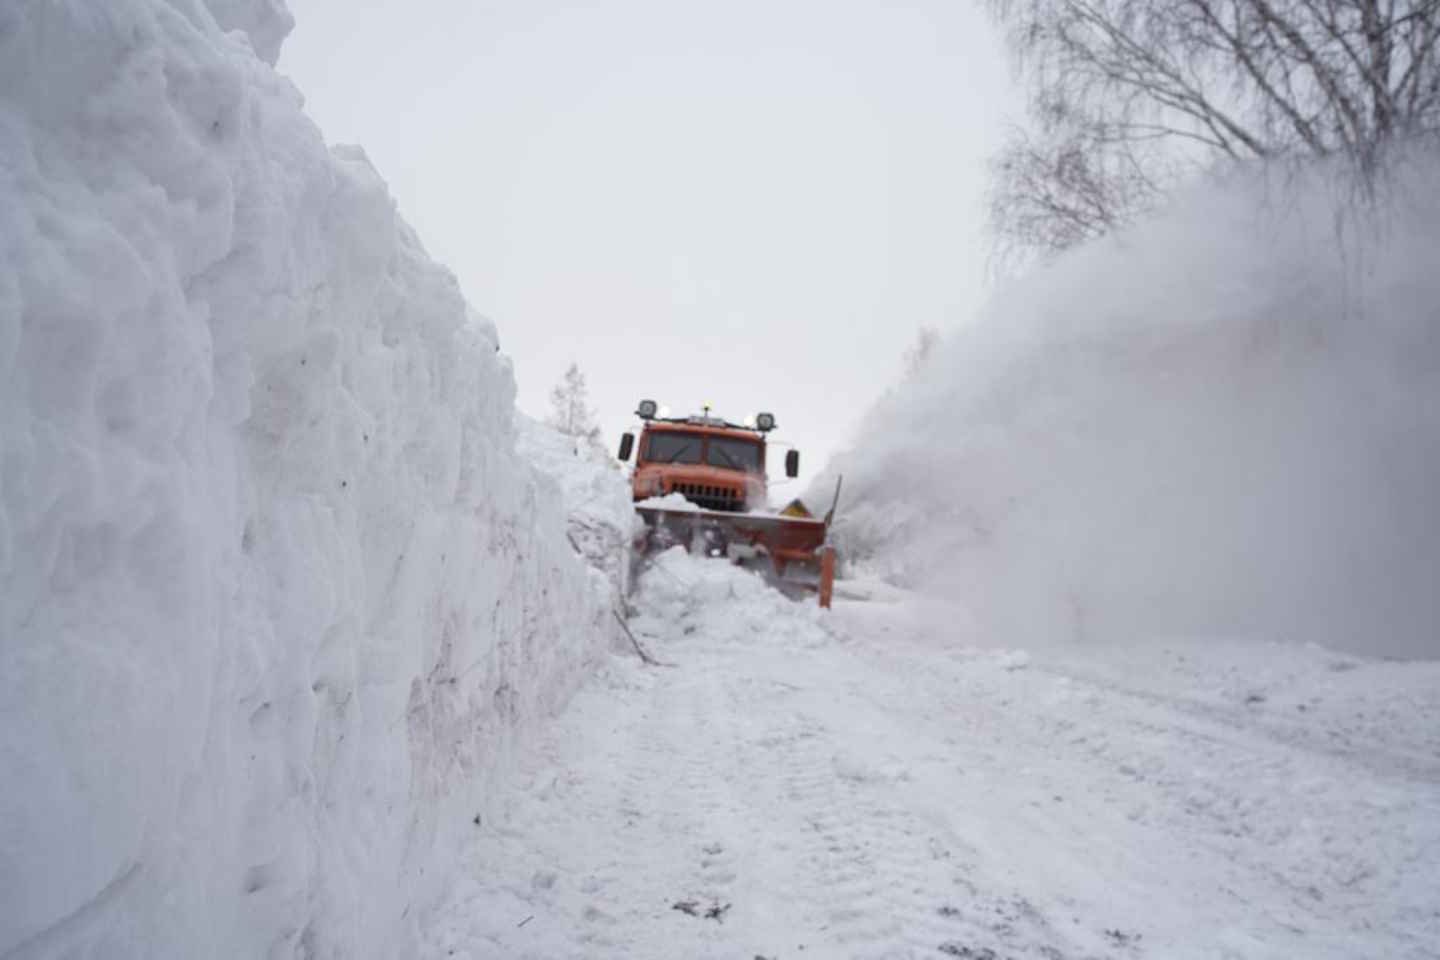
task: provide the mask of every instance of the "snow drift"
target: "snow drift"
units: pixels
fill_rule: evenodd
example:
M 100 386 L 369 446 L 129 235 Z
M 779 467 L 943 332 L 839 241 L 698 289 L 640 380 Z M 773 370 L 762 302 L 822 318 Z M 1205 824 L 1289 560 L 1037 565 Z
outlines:
M 565 541 L 562 512 L 513 450 L 513 381 L 491 325 L 469 313 L 452 277 L 428 259 L 359 149 L 327 150 L 291 85 L 271 68 L 291 21 L 280 0 L 113 0 L 109 2 L 0 4 L 0 782 L 0 956 L 407 956 L 450 868 L 455 833 L 484 823 L 487 788 L 531 723 L 560 706 L 609 639 L 608 601 Z
M 1313 641 L 1367 653 L 1440 656 L 1440 497 L 1440 175 L 1431 155 L 1396 171 L 1378 218 L 1357 216 L 1317 171 L 1280 186 L 1258 178 L 1198 188 L 1158 220 L 1082 249 L 1002 290 L 979 320 L 949 335 L 921 376 L 897 388 L 872 411 L 853 450 L 828 467 L 846 473 L 848 495 L 836 533 L 846 554 L 892 579 L 963 599 L 980 634 L 1002 643 L 1193 634 Z

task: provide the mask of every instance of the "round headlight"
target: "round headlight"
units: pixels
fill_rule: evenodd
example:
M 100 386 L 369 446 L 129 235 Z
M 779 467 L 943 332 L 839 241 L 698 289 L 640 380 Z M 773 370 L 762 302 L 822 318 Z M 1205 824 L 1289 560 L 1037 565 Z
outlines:
M 761 431 L 769 431 L 775 429 L 775 419 L 772 413 L 763 412 L 756 415 L 755 420 L 756 427 Z
M 640 401 L 636 412 L 639 417 L 648 420 L 655 417 L 658 409 L 658 407 L 655 401 L 649 399 Z

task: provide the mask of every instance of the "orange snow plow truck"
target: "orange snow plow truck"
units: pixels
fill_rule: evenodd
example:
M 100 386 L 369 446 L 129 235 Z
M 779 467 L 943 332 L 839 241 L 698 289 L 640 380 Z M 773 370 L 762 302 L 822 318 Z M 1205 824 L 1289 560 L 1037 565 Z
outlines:
M 835 569 L 835 552 L 826 539 L 840 493 L 838 482 L 834 502 L 824 518 L 816 518 L 796 499 L 778 513 L 768 508 L 766 435 L 776 427 L 774 415 L 762 412 L 743 425 L 711 416 L 708 406 L 701 415 L 682 418 L 663 417 L 656 402 L 643 399 L 635 412 L 643 422 L 637 449 L 635 434 L 627 432 L 620 437 L 619 460 L 628 462 L 635 452 L 631 492 L 645 529 L 635 547 L 643 555 L 678 544 L 709 556 L 727 556 L 741 563 L 756 557 L 767 559 L 779 584 L 816 589 L 821 607 L 830 607 Z M 800 453 L 793 449 L 786 452 L 784 465 L 787 477 L 797 477 Z

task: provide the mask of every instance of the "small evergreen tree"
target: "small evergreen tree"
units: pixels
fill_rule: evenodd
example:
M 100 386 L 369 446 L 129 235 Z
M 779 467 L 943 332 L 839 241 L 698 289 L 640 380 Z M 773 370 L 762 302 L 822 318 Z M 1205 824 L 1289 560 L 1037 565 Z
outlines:
M 562 433 L 578 439 L 582 438 L 597 445 L 600 440 L 600 429 L 595 418 L 595 413 L 588 405 L 588 392 L 584 376 L 576 364 L 572 362 L 561 381 L 551 392 L 552 413 L 549 419 L 550 425 Z

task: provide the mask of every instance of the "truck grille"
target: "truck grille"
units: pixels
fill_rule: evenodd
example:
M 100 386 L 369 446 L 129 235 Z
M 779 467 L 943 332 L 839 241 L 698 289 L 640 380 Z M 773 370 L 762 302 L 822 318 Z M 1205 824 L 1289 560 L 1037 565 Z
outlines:
M 743 507 L 743 498 L 740 492 L 734 489 L 725 487 L 690 483 L 674 483 L 671 491 L 681 493 L 687 500 L 705 509 L 733 512 L 740 511 Z

